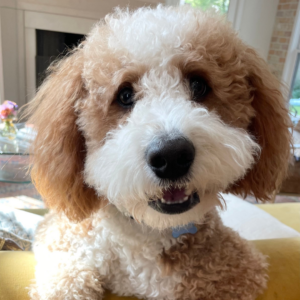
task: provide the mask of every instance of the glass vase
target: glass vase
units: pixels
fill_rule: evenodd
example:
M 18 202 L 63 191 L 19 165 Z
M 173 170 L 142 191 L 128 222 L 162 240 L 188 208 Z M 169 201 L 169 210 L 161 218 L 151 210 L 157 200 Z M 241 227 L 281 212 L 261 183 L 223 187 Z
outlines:
M 2 136 L 7 138 L 11 140 L 15 139 L 18 130 L 17 129 L 13 122 L 13 119 L 5 119 L 7 120 L 2 120 L 1 129 L 1 134 Z

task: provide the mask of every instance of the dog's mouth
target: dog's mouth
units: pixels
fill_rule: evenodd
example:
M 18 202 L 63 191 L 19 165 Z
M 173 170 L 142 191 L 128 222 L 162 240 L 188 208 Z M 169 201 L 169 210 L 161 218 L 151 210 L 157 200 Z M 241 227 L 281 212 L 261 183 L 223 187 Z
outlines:
M 198 194 L 194 193 L 186 194 L 186 188 L 181 188 L 171 187 L 163 192 L 162 198 L 157 200 L 152 200 L 148 202 L 148 205 L 155 210 L 161 213 L 168 214 L 180 214 L 185 212 L 193 208 L 196 204 L 200 203 L 200 199 Z

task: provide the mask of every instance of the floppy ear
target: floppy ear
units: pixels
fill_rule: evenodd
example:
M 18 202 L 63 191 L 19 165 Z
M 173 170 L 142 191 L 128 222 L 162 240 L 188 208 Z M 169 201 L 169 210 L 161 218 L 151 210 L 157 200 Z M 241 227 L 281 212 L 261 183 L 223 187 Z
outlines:
M 252 49 L 245 50 L 243 62 L 248 72 L 248 79 L 252 97 L 252 105 L 256 114 L 251 123 L 248 130 L 261 147 L 261 152 L 256 162 L 246 176 L 231 188 L 230 192 L 243 195 L 252 194 L 258 199 L 265 201 L 272 200 L 274 193 L 278 191 L 281 185 L 282 181 L 287 175 L 287 170 L 291 155 L 290 151 L 291 141 L 291 136 L 289 129 L 292 123 L 288 112 L 286 99 L 284 98 L 280 89 L 283 88 L 280 82 L 270 71 L 267 65 L 261 57 Z
M 73 54 L 60 61 L 51 67 L 51 73 L 39 90 L 35 98 L 29 105 L 28 111 L 31 116 L 29 122 L 34 124 L 37 134 L 33 147 L 34 151 L 31 175 L 34 183 L 37 189 L 42 196 L 49 207 L 57 211 L 63 211 L 71 220 L 78 221 L 90 215 L 93 210 L 99 207 L 100 201 L 96 195 L 95 191 L 84 183 L 83 176 L 83 169 L 86 152 L 84 136 L 79 132 L 76 122 L 77 118 L 75 108 L 76 101 L 86 94 L 83 84 L 81 76 L 83 65 L 83 60 L 81 50 L 75 50 Z

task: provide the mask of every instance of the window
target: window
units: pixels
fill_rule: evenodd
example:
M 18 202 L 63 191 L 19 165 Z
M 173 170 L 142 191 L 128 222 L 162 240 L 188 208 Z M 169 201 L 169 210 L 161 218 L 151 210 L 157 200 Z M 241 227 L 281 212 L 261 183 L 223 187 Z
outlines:
M 289 107 L 291 112 L 292 120 L 295 125 L 300 121 L 300 3 L 297 8 L 297 12 L 295 17 L 294 26 L 287 54 L 284 68 L 282 78 L 289 88 L 290 86 L 289 103 Z
M 186 5 L 190 5 L 194 7 L 198 7 L 202 9 L 203 10 L 211 9 L 215 9 L 218 12 L 225 14 L 228 12 L 229 4 L 230 0 L 183 0 L 182 3 Z
M 297 54 L 296 65 L 292 81 L 290 96 L 290 109 L 292 114 L 292 118 L 295 123 L 297 123 L 300 119 L 300 41 L 297 48 Z

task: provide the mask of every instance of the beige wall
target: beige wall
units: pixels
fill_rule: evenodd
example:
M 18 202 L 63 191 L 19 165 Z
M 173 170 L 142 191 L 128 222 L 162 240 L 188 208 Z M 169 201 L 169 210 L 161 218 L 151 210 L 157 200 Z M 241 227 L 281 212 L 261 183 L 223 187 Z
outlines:
M 0 0 L 1 43 L 2 47 L 3 73 L 4 96 L 4 100 L 8 99 L 16 102 L 20 105 L 25 104 L 32 97 L 32 93 L 28 91 L 28 79 L 27 75 L 29 70 L 26 69 L 26 43 L 27 31 L 25 27 L 25 16 L 30 12 L 47 13 L 50 19 L 57 20 L 62 19 L 54 16 L 60 16 L 73 17 L 91 20 L 91 24 L 97 21 L 108 13 L 112 12 L 114 7 L 118 6 L 123 7 L 128 6 L 133 9 L 147 5 L 155 5 L 161 1 L 157 0 L 81 0 L 81 1 L 67 0 Z M 59 21 L 55 23 L 55 28 L 59 28 Z
M 18 65 L 18 59 L 17 61 L 18 53 L 17 16 L 17 12 L 15 9 L 5 8 L 0 8 L 1 28 L 2 47 L 3 63 L 3 70 L 4 78 L 3 76 L 4 86 L 4 98 L 14 100 L 14 99 L 19 100 L 19 80 L 18 72 L 19 74 Z
M 229 18 L 233 23 L 234 27 L 238 32 L 240 37 L 249 45 L 255 48 L 261 54 L 264 59 L 267 59 L 273 28 L 273 25 L 275 20 L 278 2 L 280 0 L 231 0 L 230 5 L 230 9 L 234 6 L 236 6 L 236 12 L 229 11 Z M 232 15 L 234 12 L 236 16 Z
M 73 0 L 0 0 L 0 7 L 8 7 L 23 10 L 35 11 L 51 13 L 58 14 L 69 15 L 79 17 L 79 16 L 87 18 L 98 19 L 104 16 L 108 13 L 112 11 L 113 8 L 117 6 L 124 7 L 128 6 L 133 9 L 142 6 L 149 5 L 153 5 L 165 1 L 153 0 L 81 0 L 77 1 Z

